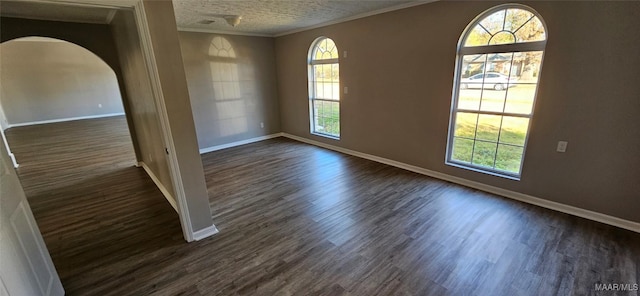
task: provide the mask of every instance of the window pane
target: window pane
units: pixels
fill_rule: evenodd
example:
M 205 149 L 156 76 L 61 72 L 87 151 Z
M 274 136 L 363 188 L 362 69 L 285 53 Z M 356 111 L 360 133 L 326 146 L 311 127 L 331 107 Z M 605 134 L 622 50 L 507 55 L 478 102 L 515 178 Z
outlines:
M 461 70 L 462 71 L 459 83 L 460 87 L 458 99 L 458 109 L 479 110 L 480 104 L 480 99 L 482 95 L 482 89 L 484 78 L 484 66 L 486 63 L 487 55 L 467 55 L 463 56 Z
M 324 88 L 324 83 L 318 82 L 315 83 L 316 92 L 314 98 L 317 99 L 326 99 L 327 97 L 327 96 L 324 91 L 325 87 Z
M 523 148 L 514 146 L 504 145 L 499 144 L 497 153 L 496 160 L 495 168 L 501 170 L 507 171 L 513 173 L 519 173 L 523 154 Z
M 315 133 L 318 129 L 317 127 L 321 125 L 319 120 L 320 120 L 319 112 L 320 110 L 320 105 L 319 107 L 320 101 L 318 101 L 312 100 L 313 104 L 313 130 Z
M 486 45 L 488 44 L 491 37 L 491 34 L 490 34 L 483 28 L 479 25 L 476 25 L 469 35 L 468 34 L 465 44 L 463 45 L 468 47 L 477 46 L 481 46 Z
M 472 162 L 474 164 L 493 168 L 494 160 L 495 160 L 496 150 L 497 144 L 493 143 L 488 143 L 484 142 L 476 141 L 474 147 Z
M 332 99 L 333 94 L 332 87 L 333 83 L 329 82 L 325 82 L 327 83 L 323 83 L 324 91 L 324 96 L 321 98 Z
M 473 147 L 473 140 L 468 139 L 456 138 L 454 136 L 454 140 L 452 154 L 452 159 L 459 161 L 467 162 L 471 162 L 471 159 Z
M 511 82 L 518 83 L 537 83 L 541 64 L 543 51 L 529 51 L 527 52 L 522 52 L 514 53 L 510 76 Z
M 505 10 L 501 10 L 492 14 L 480 21 L 480 25 L 482 25 L 489 33 L 494 34 L 498 33 L 499 31 L 503 30 L 503 28 L 505 17 Z
M 542 58 L 542 51 L 532 51 L 530 52 L 523 52 L 515 53 L 510 74 L 510 83 L 507 95 L 507 99 L 504 112 L 523 114 L 529 114 L 532 112 L 533 102 L 535 95 Z
M 515 35 L 518 42 L 524 42 L 541 41 L 546 39 L 546 35 L 542 24 L 538 17 L 534 17 L 526 23 L 518 30 L 514 32 Z
M 334 64 L 330 64 L 331 70 L 331 80 L 335 82 L 338 82 L 339 80 L 339 64 L 335 63 Z
M 457 109 L 475 110 L 479 109 L 481 93 L 482 93 L 481 89 L 470 89 L 467 88 L 459 90 L 459 95 L 458 104 Z M 461 87 L 466 87 L 466 85 L 461 85 Z
M 335 82 L 333 83 L 331 83 L 331 87 L 332 95 L 331 99 L 335 100 L 339 100 L 340 98 L 340 94 L 339 83 Z
M 456 119 L 454 135 L 457 137 L 462 137 L 469 138 L 473 139 L 475 137 L 475 133 L 478 115 L 474 113 L 469 113 L 457 112 Z
M 525 10 L 519 9 L 508 9 L 506 14 L 505 25 L 505 29 L 512 32 L 519 29 L 520 27 L 532 17 L 533 17 L 533 13 Z
M 340 132 L 339 119 L 339 102 L 332 102 L 317 100 L 313 101 L 314 106 L 315 122 L 314 131 L 320 133 L 338 136 Z
M 483 77 L 473 77 L 475 75 L 483 73 L 483 67 L 486 62 L 487 54 L 474 54 L 472 55 L 464 55 L 462 59 L 463 63 L 461 69 L 461 78 L 470 78 L 472 77 L 475 79 Z
M 487 111 L 502 112 L 504 108 L 505 101 L 506 91 L 502 89 L 498 90 L 494 90 L 495 85 L 489 85 L 490 88 L 485 89 L 482 93 L 482 97 L 481 106 L 480 110 Z M 493 81 L 497 79 L 487 78 L 486 81 Z
M 508 90 L 507 94 L 507 98 L 505 106 L 504 112 L 510 113 L 525 114 L 529 114 L 532 112 L 533 104 L 534 99 L 536 90 L 536 84 L 513 84 Z
M 525 141 L 528 129 L 529 119 L 527 118 L 514 117 L 504 116 L 502 120 L 502 125 L 500 135 L 500 143 L 510 144 L 515 145 L 524 146 Z
M 314 98 L 331 99 L 335 100 L 339 100 L 340 96 L 339 81 L 339 68 L 338 64 L 322 64 L 318 65 L 313 65 L 313 68 L 315 83 L 313 83 L 314 90 Z
M 491 81 L 490 83 L 500 82 L 503 83 L 507 83 L 506 79 L 509 75 L 511 70 L 511 66 L 513 57 L 513 53 L 508 52 L 506 53 L 495 53 L 487 54 L 487 60 L 485 70 L 486 73 L 495 73 L 503 75 L 501 77 L 506 80 L 496 81 Z M 493 88 L 492 85 L 489 87 Z
M 500 129 L 501 120 L 502 116 L 496 115 L 479 115 L 478 121 L 478 125 L 476 133 L 476 139 L 488 141 L 497 142 L 498 140 L 498 136 Z
M 313 65 L 314 73 L 314 78 L 317 82 L 318 79 L 323 77 L 323 70 L 324 64 L 319 64 L 321 65 Z

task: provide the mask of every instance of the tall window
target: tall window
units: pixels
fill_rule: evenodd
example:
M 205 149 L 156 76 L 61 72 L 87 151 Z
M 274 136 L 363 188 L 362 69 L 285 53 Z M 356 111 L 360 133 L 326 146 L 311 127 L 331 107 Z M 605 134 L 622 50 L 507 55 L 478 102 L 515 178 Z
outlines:
M 461 37 L 458 47 L 447 155 L 447 164 L 454 165 L 515 179 L 520 177 L 541 68 L 543 55 L 547 37 L 546 30 L 540 16 L 530 8 L 522 5 L 507 4 L 495 7 L 478 16 L 467 28 Z
M 332 39 L 325 37 L 320 37 L 312 44 L 309 54 L 309 82 L 310 114 L 310 124 L 312 133 L 332 138 L 339 139 L 340 135 L 340 97 L 339 74 L 339 56 L 337 47 Z

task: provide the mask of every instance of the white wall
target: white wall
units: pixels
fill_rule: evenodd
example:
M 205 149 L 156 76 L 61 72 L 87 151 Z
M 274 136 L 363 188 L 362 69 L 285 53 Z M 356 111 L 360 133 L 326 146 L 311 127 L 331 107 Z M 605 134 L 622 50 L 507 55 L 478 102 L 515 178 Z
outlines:
M 99 58 L 89 51 L 75 44 L 50 38 L 31 37 L 8 41 L 0 45 L 0 86 L 1 90 L 0 103 L 9 125 L 22 124 L 26 123 L 119 113 L 124 113 L 116 76 L 112 69 Z

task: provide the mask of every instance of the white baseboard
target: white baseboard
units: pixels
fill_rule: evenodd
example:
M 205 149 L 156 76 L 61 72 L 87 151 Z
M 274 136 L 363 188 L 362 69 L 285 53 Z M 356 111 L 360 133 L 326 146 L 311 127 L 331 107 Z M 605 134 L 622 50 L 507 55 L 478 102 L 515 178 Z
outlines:
M 265 140 L 282 136 L 282 133 L 277 133 L 273 134 L 257 137 L 239 141 L 234 142 L 215 146 L 204 148 L 199 150 L 200 154 L 203 154 L 228 148 L 234 147 L 247 144 Z
M 209 227 L 196 231 L 193 232 L 193 240 L 198 241 L 216 234 L 220 231 L 213 225 L 209 226 Z
M 174 209 L 179 215 L 179 213 L 175 199 L 172 195 L 160 181 L 157 177 L 147 165 L 143 162 L 138 162 L 137 167 L 142 167 L 153 181 Z
M 631 221 L 608 215 L 552 201 L 497 187 L 461 178 L 396 161 L 364 153 L 328 144 L 285 133 L 282 133 L 282 136 L 298 141 L 325 148 L 347 154 L 385 164 L 432 177 L 469 187 L 534 205 L 580 217 L 640 233 L 640 223 Z
M 9 155 L 11 159 L 14 166 L 14 168 L 18 168 L 19 166 L 19 164 L 18 164 L 14 154 L 10 152 L 9 151 Z
M 66 118 L 48 120 L 38 121 L 19 123 L 10 124 L 9 123 L 8 128 L 25 126 L 55 123 L 62 122 L 80 120 L 89 119 L 93 119 L 109 117 L 120 116 L 125 115 L 125 113 L 108 113 L 110 114 L 105 114 L 85 116 Z

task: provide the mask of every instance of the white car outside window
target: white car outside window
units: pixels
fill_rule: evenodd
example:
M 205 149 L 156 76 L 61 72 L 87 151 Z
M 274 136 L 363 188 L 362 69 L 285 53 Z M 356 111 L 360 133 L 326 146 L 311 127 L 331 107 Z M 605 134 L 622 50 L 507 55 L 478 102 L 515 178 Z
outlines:
M 491 72 L 483 73 L 476 74 L 470 77 L 461 79 L 460 85 L 461 89 L 474 88 L 483 88 L 487 89 L 503 90 L 509 87 L 513 87 L 517 81 L 514 77 L 510 79 L 505 75 L 499 73 Z

